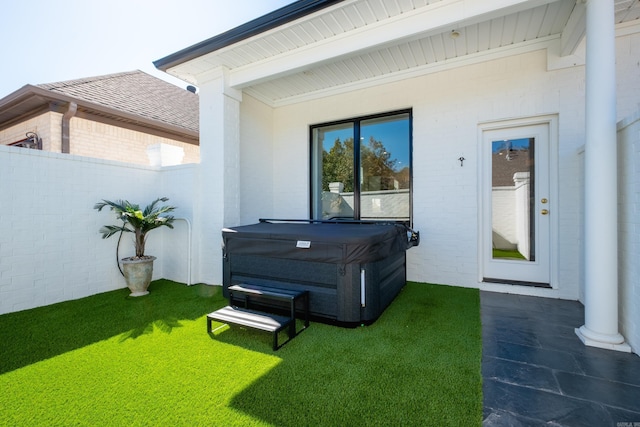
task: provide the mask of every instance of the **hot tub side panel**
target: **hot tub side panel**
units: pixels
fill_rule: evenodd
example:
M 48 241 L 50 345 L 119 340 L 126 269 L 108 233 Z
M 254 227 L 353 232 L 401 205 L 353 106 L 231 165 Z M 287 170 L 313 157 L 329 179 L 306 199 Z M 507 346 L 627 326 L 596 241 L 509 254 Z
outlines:
M 406 282 L 405 271 L 405 253 L 401 252 L 375 262 L 364 264 L 351 263 L 346 265 L 276 258 L 262 256 L 227 253 L 223 263 L 224 284 L 224 296 L 228 297 L 227 287 L 233 284 L 246 283 L 288 289 L 309 291 L 310 312 L 313 317 L 348 324 L 373 323 L 392 301 Z M 364 271 L 364 299 L 362 292 L 362 271 Z
M 244 255 L 228 254 L 223 263 L 223 295 L 228 298 L 228 290 L 229 285 L 245 283 L 285 289 L 309 291 L 309 298 L 310 312 L 312 316 L 332 318 L 338 318 L 337 301 L 338 278 L 339 274 L 337 266 L 333 264 L 267 257 L 258 255 Z
M 364 307 L 362 307 L 361 321 L 364 323 L 371 323 L 379 317 L 391 303 L 406 284 L 406 252 L 401 252 L 393 255 L 373 263 L 364 266 L 365 278 L 365 290 Z

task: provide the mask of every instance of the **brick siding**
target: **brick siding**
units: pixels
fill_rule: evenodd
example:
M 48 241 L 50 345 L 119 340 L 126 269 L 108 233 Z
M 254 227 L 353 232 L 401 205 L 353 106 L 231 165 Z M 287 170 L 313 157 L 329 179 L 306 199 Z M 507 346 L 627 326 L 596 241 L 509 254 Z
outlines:
M 199 146 L 128 129 L 81 118 L 73 117 L 70 123 L 70 154 L 107 160 L 119 161 L 143 165 L 149 165 L 149 159 L 146 152 L 147 147 L 160 143 L 181 147 L 184 151 L 183 164 L 199 162 L 200 150 Z M 61 152 L 61 135 L 62 113 L 48 112 L 0 131 L 0 145 L 5 145 L 24 138 L 27 131 L 35 132 L 43 139 L 43 151 Z

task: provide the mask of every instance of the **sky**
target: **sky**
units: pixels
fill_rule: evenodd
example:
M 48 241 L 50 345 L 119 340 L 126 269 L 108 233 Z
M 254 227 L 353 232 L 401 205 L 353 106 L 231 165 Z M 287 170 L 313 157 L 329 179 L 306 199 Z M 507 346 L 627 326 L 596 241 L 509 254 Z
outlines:
M 0 99 L 28 84 L 41 84 L 136 70 L 140 70 L 183 87 L 187 84 L 156 69 L 153 65 L 154 61 L 240 25 L 294 2 L 294 0 L 35 0 L 2 0 L 0 11 Z

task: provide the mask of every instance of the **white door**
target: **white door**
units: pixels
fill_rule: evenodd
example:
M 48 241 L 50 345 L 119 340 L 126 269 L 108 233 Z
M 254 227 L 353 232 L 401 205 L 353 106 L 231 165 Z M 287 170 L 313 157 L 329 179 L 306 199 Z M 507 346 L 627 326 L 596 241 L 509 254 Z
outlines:
M 550 236 L 554 202 L 550 196 L 550 123 L 543 122 L 528 124 L 512 124 L 506 127 L 486 128 L 482 130 L 482 208 L 481 223 L 482 231 L 480 252 L 482 259 L 482 281 L 488 282 L 550 287 L 551 240 Z

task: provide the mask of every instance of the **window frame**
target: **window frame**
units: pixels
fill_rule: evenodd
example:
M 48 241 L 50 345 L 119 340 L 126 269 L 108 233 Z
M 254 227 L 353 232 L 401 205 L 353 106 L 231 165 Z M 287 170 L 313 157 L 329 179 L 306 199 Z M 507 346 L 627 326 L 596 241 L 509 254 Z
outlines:
M 353 220 L 359 221 L 361 216 L 361 208 L 360 203 L 361 197 L 360 168 L 355 166 L 360 164 L 360 138 L 361 122 L 404 114 L 408 114 L 409 136 L 409 216 L 408 220 L 392 220 L 395 222 L 406 224 L 411 227 L 413 223 L 413 112 L 412 108 L 403 109 L 363 116 L 354 117 L 345 119 L 309 125 L 309 218 L 314 221 L 314 182 L 318 177 L 313 174 L 317 172 L 317 159 L 314 158 L 314 130 L 319 128 L 349 124 L 353 125 L 354 151 L 353 164 L 354 164 L 354 201 L 353 199 L 354 216 Z M 382 218 L 374 220 L 366 220 L 367 222 L 372 221 L 388 222 L 391 221 Z

